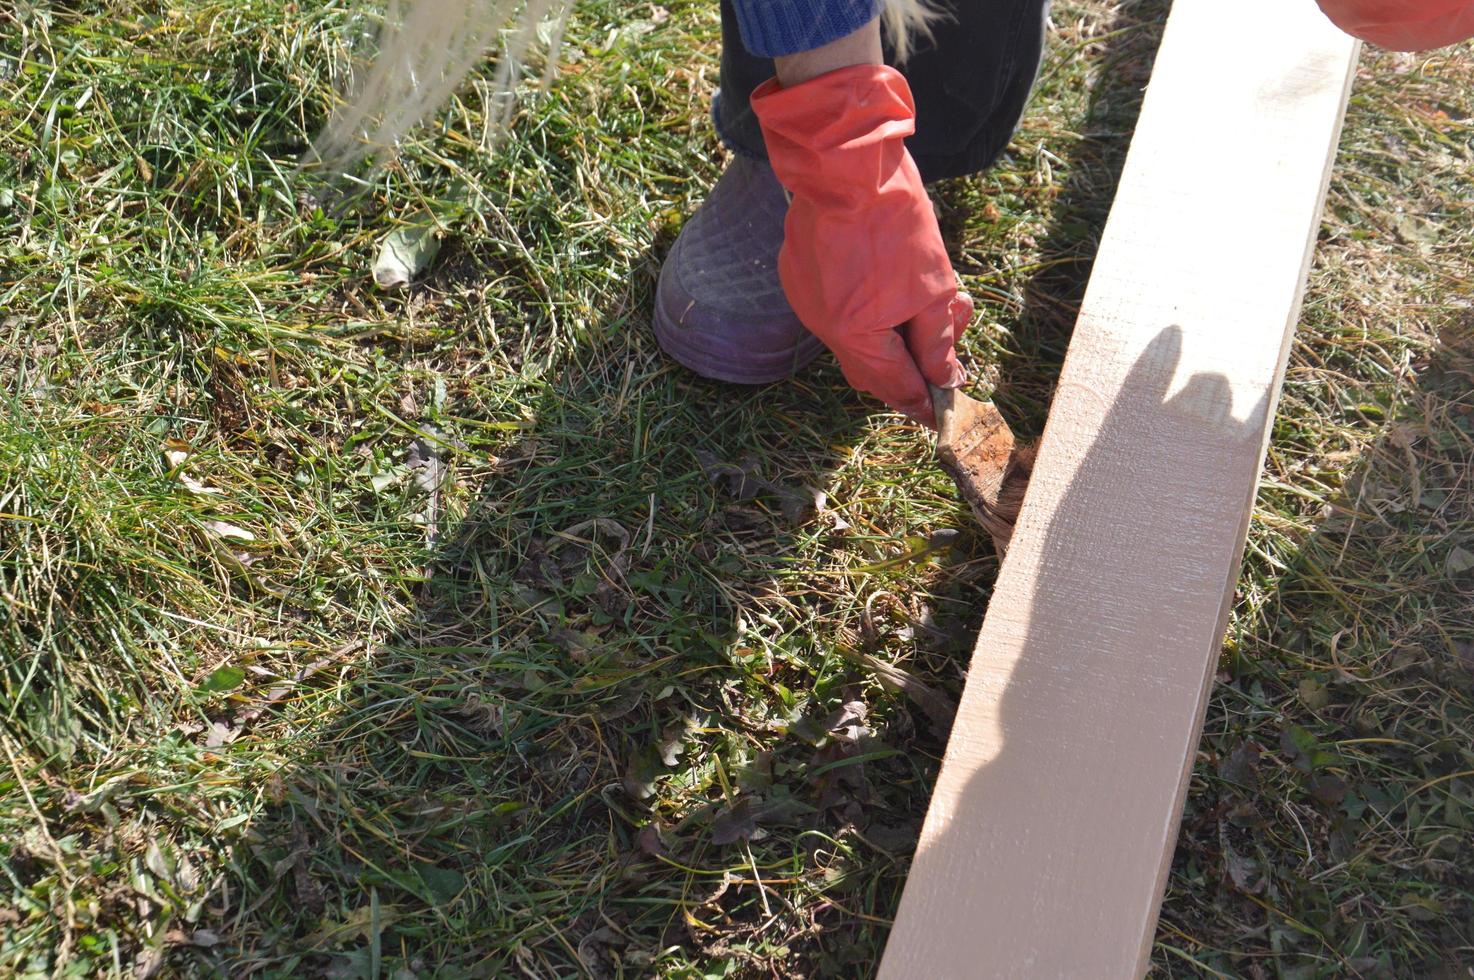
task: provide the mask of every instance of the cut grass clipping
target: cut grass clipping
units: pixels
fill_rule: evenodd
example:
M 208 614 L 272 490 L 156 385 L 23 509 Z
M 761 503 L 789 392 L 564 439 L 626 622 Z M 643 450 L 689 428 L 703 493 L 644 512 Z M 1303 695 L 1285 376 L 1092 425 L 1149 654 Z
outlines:
M 897 903 L 995 565 L 990 547 L 912 425 L 853 395 L 828 363 L 787 384 L 752 390 L 702 382 L 661 359 L 646 326 L 657 263 L 723 163 L 705 114 L 718 67 L 715 3 L 581 4 L 552 91 L 523 99 L 510 136 L 489 151 L 485 89 L 471 83 L 348 208 L 320 210 L 294 170 L 362 26 L 340 6 L 267 0 L 85 1 L 0 8 L 0 848 L 0 975 L 856 977 L 872 971 Z M 1364 56 L 1154 952 L 1155 976 L 1460 976 L 1474 957 L 1474 619 L 1474 398 L 1469 256 L 1474 255 L 1474 51 Z M 937 189 L 954 260 L 983 312 L 963 351 L 1023 440 L 1039 435 L 1166 5 L 1060 0 L 1038 95 L 1009 151 L 991 172 Z M 429 228 L 440 250 L 407 288 L 380 289 L 371 272 L 385 238 Z

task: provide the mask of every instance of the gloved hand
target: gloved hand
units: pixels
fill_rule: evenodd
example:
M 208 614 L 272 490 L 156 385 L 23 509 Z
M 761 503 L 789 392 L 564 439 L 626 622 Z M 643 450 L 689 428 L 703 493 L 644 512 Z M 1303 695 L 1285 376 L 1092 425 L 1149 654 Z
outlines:
M 1421 51 L 1447 46 L 1474 36 L 1474 0 L 1317 0 L 1324 13 L 1344 31 L 1369 42 L 1394 50 Z
M 855 64 L 785 88 L 774 78 L 755 90 L 750 101 L 763 129 L 770 162 L 779 180 L 792 196 L 777 266 L 785 294 L 802 323 L 834 352 L 849 383 L 925 424 L 936 426 L 926 382 L 942 387 L 958 387 L 966 380 L 953 346 L 971 318 L 972 300 L 959 292 L 934 213 L 904 139 L 914 131 L 915 107 L 905 78 L 891 67 Z

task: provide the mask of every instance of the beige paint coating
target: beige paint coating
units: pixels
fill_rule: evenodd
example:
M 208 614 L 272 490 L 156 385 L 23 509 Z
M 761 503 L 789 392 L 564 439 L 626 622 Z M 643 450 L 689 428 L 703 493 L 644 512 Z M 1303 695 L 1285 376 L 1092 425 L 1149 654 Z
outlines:
M 1131 978 L 1145 971 L 1214 665 L 1218 655 L 1355 62 L 1357 43 L 1334 29 L 1308 0 L 1236 0 L 1230 17 L 1219 0 L 1177 0 L 1168 23 L 1011 547 L 985 620 L 915 861 L 880 972 L 884 978 L 1041 977 Z

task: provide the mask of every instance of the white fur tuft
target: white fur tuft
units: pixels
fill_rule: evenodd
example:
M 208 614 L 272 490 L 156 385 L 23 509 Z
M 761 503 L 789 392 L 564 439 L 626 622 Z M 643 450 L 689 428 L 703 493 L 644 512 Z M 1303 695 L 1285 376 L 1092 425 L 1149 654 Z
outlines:
M 545 83 L 556 65 L 556 49 L 573 0 L 389 0 L 373 61 L 351 82 L 350 91 L 313 144 L 308 160 L 332 173 L 352 170 L 370 155 L 383 159 L 411 127 L 443 106 L 458 86 L 494 47 L 501 46 L 502 54 L 490 91 L 497 110 L 487 124 L 487 140 L 498 138 L 509 120 L 518 67 L 540 25 L 552 24 Z M 915 38 L 928 36 L 941 14 L 928 0 L 883 0 L 882 26 L 899 61 L 909 56 Z
M 912 52 L 913 44 L 917 38 L 929 38 L 936 22 L 946 16 L 926 0 L 884 0 L 881 17 L 883 27 L 895 53 L 896 60 L 905 62 Z

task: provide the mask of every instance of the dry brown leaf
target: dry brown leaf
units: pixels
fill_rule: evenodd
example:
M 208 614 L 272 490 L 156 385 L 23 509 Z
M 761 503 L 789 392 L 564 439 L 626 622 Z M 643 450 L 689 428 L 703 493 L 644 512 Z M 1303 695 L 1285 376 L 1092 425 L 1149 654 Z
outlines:
M 179 472 L 178 478 L 182 486 L 190 492 L 199 495 L 223 495 L 224 491 L 217 488 L 207 486 L 201 483 L 187 473 Z
M 188 443 L 176 438 L 165 439 L 161 452 L 168 467 L 172 470 L 183 464 L 188 458 L 192 450 Z
M 208 520 L 202 523 L 206 529 L 221 539 L 233 539 L 248 542 L 254 542 L 257 538 L 252 532 L 233 524 L 218 520 Z
M 879 683 L 888 690 L 904 692 L 941 730 L 949 730 L 956 713 L 956 705 L 951 698 L 921 681 L 901 668 L 885 662 L 874 656 L 847 649 L 840 649 L 841 654 L 847 659 L 872 672 Z

